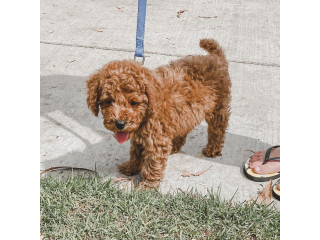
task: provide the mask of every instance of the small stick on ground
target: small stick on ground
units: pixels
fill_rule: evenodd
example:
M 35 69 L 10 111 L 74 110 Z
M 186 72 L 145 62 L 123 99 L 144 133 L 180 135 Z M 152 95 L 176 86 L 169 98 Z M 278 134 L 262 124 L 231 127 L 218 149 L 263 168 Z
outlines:
M 200 18 L 207 18 L 205 19 L 212 18 L 217 18 L 217 16 L 212 17 L 208 16 L 197 16 Z
M 247 151 L 252 152 L 254 155 L 255 151 L 248 149 L 244 151 Z
M 95 173 L 95 171 L 85 168 L 72 167 L 66 166 L 60 166 L 56 167 L 52 167 L 44 170 L 40 172 L 40 176 L 45 173 L 49 171 L 53 171 L 58 169 L 63 170 L 69 170 L 71 169 L 76 170 L 80 170 L 89 171 Z
M 185 10 L 181 10 L 177 12 L 177 17 L 180 18 L 181 14 L 185 12 L 185 11 L 189 11 L 186 9 Z

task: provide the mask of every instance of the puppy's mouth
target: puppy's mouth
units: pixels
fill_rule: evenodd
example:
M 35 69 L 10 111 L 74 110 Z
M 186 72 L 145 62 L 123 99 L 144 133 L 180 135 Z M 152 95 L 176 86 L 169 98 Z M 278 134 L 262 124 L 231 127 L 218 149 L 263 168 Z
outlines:
M 118 131 L 116 132 L 115 133 L 115 137 L 117 141 L 121 144 L 127 141 L 129 137 L 129 132 L 122 131 Z

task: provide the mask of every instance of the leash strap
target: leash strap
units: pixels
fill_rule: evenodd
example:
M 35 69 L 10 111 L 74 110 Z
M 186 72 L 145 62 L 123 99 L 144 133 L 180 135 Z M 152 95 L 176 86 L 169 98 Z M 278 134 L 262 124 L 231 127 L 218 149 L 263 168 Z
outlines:
M 147 4 L 147 0 L 138 0 L 138 10 L 137 23 L 136 42 L 136 48 L 134 58 L 136 61 L 136 57 L 141 57 L 143 58 L 142 63 L 143 65 L 145 60 L 144 51 L 144 38 L 145 26 L 146 8 Z

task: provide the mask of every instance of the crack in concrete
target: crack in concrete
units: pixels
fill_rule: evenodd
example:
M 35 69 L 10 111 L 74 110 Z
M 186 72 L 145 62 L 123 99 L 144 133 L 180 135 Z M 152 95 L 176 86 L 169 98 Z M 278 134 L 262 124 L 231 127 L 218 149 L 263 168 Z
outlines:
M 41 44 L 53 45 L 60 46 L 66 46 L 83 48 L 87 48 L 100 50 L 113 51 L 125 52 L 132 53 L 136 52 L 132 49 L 118 48 L 112 48 L 93 46 L 77 44 L 60 43 L 56 42 L 40 41 Z M 251 61 L 240 61 L 236 60 L 228 59 L 228 62 L 243 64 L 257 65 L 261 66 L 274 67 L 280 67 L 280 65 L 279 64 L 271 63 L 249 62 Z M 149 51 L 145 51 L 146 54 L 160 55 L 164 56 L 177 57 L 183 57 L 187 55 L 174 54 L 170 54 L 159 52 Z

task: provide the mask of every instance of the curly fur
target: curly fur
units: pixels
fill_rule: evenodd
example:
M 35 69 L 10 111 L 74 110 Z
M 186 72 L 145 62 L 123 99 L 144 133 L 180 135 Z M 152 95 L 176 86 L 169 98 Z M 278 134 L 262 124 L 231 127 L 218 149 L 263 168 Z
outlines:
M 185 144 L 187 134 L 204 119 L 208 122 L 208 144 L 203 150 L 203 154 L 208 157 L 220 156 L 223 145 L 230 112 L 230 91 L 231 83 L 228 71 L 228 64 L 221 48 L 214 39 L 201 39 L 200 46 L 210 54 L 203 56 L 189 56 L 153 70 L 149 70 L 137 62 L 128 60 L 118 61 L 112 61 L 90 77 L 87 83 L 88 94 L 87 103 L 93 114 L 97 116 L 100 109 L 104 119 L 104 126 L 114 132 L 118 132 L 115 121 L 123 121 L 127 124 L 122 131 L 128 132 L 131 143 L 130 154 L 130 160 L 120 165 L 118 170 L 126 175 L 134 175 L 141 171 L 143 178 L 142 184 L 151 187 L 156 187 L 162 178 L 168 156 L 178 151 Z

